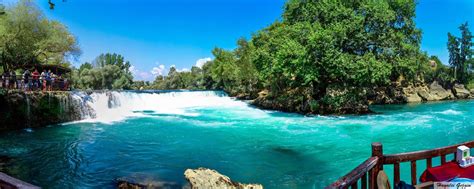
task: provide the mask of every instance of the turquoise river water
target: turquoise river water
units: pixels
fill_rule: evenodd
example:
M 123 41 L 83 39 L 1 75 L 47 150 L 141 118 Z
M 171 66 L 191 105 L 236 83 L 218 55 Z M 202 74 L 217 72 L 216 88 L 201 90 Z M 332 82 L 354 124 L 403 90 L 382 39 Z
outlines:
M 454 144 L 474 139 L 474 101 L 464 101 L 429 103 L 409 105 L 389 105 L 372 107 L 378 114 L 359 116 L 305 116 L 257 109 L 244 102 L 235 100 L 218 91 L 203 91 L 197 92 L 138 93 L 134 92 L 93 93 L 86 104 L 95 112 L 95 118 L 38 129 L 8 132 L 0 134 L 0 156 L 8 156 L 9 160 L 0 164 L 0 170 L 28 182 L 47 188 L 114 188 L 116 178 L 130 178 L 141 181 L 168 183 L 178 189 L 186 184 L 183 173 L 188 168 L 204 167 L 214 169 L 236 181 L 247 183 L 261 183 L 266 188 L 322 188 L 351 170 L 371 155 L 370 143 L 377 141 L 383 143 L 385 153 L 394 153 L 426 149 Z M 408 165 L 402 165 L 402 180 L 409 181 Z M 424 170 L 424 163 L 419 163 L 418 175 Z M 391 173 L 392 167 L 386 167 L 387 172 Z

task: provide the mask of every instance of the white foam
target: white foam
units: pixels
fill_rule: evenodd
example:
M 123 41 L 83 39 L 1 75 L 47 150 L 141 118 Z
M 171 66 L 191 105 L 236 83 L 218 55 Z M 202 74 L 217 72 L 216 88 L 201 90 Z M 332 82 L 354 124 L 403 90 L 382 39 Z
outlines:
M 95 112 L 95 117 L 83 120 L 80 122 L 92 122 L 111 123 L 120 121 L 132 117 L 145 117 L 149 116 L 143 111 L 151 111 L 157 114 L 183 115 L 190 116 L 199 116 L 199 114 L 191 110 L 196 108 L 211 107 L 246 108 L 249 105 L 245 102 L 234 100 L 223 93 L 218 91 L 195 91 L 197 92 L 188 91 L 184 92 L 150 93 L 120 92 L 108 92 L 94 93 L 90 95 L 91 99 L 87 103 L 90 108 Z
M 450 109 L 446 110 L 438 113 L 441 113 L 439 114 L 450 115 L 458 115 L 462 114 L 462 112 Z

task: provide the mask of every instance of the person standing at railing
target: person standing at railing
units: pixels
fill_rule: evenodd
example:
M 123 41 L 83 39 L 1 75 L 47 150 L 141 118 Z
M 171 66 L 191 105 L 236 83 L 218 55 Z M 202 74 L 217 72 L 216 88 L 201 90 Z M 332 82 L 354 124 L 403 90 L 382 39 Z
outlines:
M 40 76 L 40 80 L 43 92 L 44 91 L 46 90 L 46 70 L 43 70 Z
M 2 88 L 6 88 L 5 84 L 6 86 L 5 79 L 5 72 L 1 75 L 2 81 L 1 80 L 2 84 Z
M 30 89 L 31 84 L 30 79 L 31 74 L 29 70 L 27 69 L 26 69 L 23 75 L 24 87 L 25 91 L 29 91 Z
M 52 87 L 50 86 L 52 85 L 51 80 L 51 72 L 52 74 L 51 70 L 48 70 L 48 72 L 46 72 L 46 81 L 47 91 L 51 91 Z
M 32 74 L 33 82 L 33 86 L 34 90 L 36 90 L 40 88 L 39 79 L 40 74 L 39 73 L 37 69 L 36 68 Z
M 67 80 L 66 76 L 63 80 L 64 86 L 63 90 L 67 91 L 69 88 L 68 78 Z
M 56 84 L 57 79 L 56 75 L 52 72 L 51 73 L 51 86 L 52 90 L 54 90 L 56 86 L 57 82 Z
M 4 74 L 5 88 L 8 89 L 9 89 L 10 74 L 7 70 Z
M 10 88 L 15 89 L 17 89 L 17 85 L 19 84 L 17 80 L 16 73 L 13 71 L 11 71 L 10 74 Z

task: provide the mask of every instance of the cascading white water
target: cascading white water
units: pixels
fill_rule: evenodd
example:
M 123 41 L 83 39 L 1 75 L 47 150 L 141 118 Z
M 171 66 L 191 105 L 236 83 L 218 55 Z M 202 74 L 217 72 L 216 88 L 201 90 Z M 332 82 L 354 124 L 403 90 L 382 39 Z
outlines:
M 96 122 L 109 123 L 122 120 L 128 117 L 146 116 L 145 112 L 151 112 L 159 114 L 171 114 L 180 115 L 197 116 L 199 115 L 190 111 L 192 108 L 203 107 L 210 107 L 214 106 L 225 107 L 247 106 L 247 104 L 243 102 L 235 100 L 227 96 L 224 92 L 218 91 L 188 91 L 151 93 L 145 92 L 119 92 L 114 91 L 110 92 L 95 92 L 89 95 L 86 95 L 82 93 L 77 94 L 75 98 L 80 98 L 83 102 L 81 109 L 83 115 L 84 121 L 91 121 Z

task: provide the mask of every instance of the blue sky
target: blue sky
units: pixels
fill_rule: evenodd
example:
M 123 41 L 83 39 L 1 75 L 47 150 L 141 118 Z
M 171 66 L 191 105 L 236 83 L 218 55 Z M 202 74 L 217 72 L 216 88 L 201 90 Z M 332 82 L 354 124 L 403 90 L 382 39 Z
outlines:
M 227 49 L 234 49 L 237 38 L 244 37 L 249 38 L 251 34 L 279 19 L 285 0 L 138 0 L 68 0 L 64 2 L 60 0 L 53 0 L 56 4 L 56 10 L 49 10 L 47 0 L 37 0 L 40 7 L 49 18 L 62 21 L 78 39 L 83 53 L 78 62 L 73 63 L 77 66 L 86 61 L 92 61 L 99 53 L 112 52 L 121 54 L 134 65 L 135 79 L 153 80 L 156 74 L 166 74 L 170 66 L 175 65 L 179 70 L 188 69 L 195 64 L 199 59 L 212 58 L 211 50 L 215 47 L 221 47 Z M 447 31 L 459 35 L 457 27 L 465 21 L 471 22 L 470 29 L 474 32 L 474 0 L 419 0 L 417 8 L 416 25 L 423 30 L 422 49 L 430 54 L 438 56 L 446 64 L 449 56 L 446 49 Z M 0 0 L 8 5 L 16 0 Z

